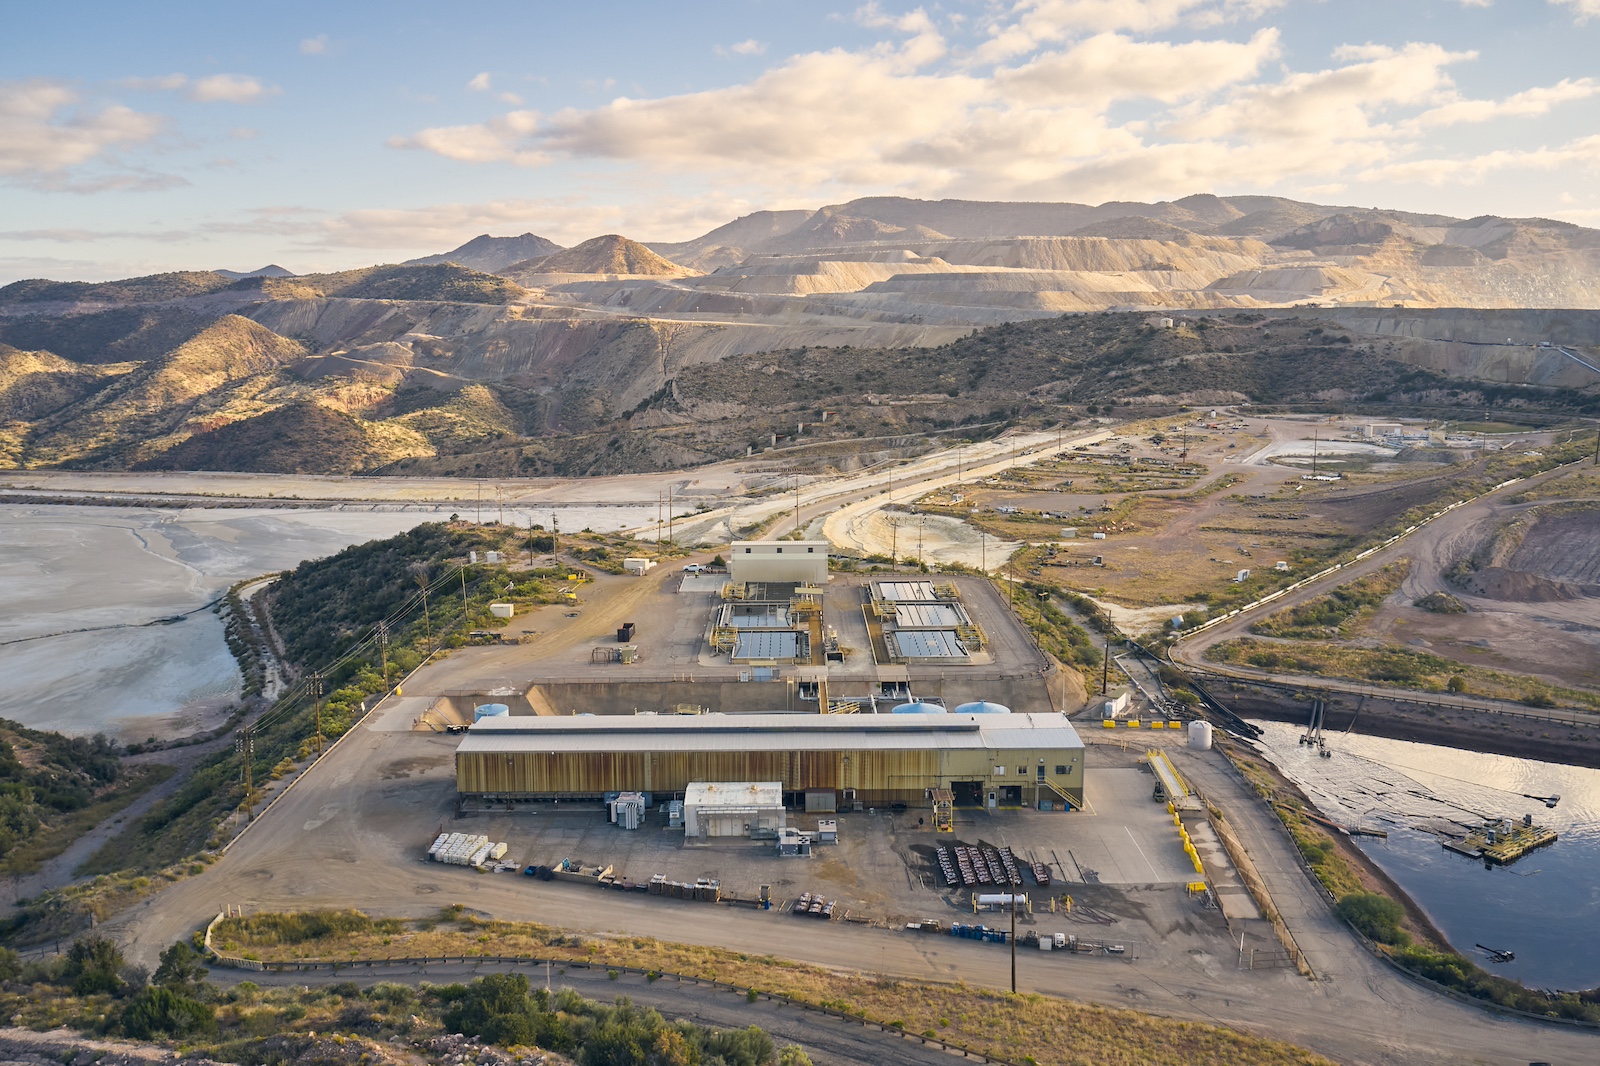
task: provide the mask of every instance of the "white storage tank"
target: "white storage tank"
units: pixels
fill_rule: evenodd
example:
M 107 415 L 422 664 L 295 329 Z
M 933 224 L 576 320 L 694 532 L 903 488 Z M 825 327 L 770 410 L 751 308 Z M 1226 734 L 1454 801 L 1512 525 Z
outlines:
M 923 701 L 914 701 L 896 705 L 891 709 L 891 714 L 947 714 L 947 709 L 941 705 Z
M 503 619 L 510 619 L 514 617 L 515 611 L 514 605 L 509 603 L 491 603 L 490 608 L 491 614 L 495 617 Z
M 1198 750 L 1209 750 L 1212 746 L 1212 736 L 1213 728 L 1210 722 L 1200 720 L 1189 722 L 1188 730 L 1189 744 L 1190 748 Z
M 1011 708 L 990 701 L 980 700 L 959 705 L 955 709 L 955 714 L 1011 714 Z
M 486 718 L 505 716 L 509 715 L 509 705 L 495 703 L 476 706 L 474 712 L 474 722 L 480 721 Z

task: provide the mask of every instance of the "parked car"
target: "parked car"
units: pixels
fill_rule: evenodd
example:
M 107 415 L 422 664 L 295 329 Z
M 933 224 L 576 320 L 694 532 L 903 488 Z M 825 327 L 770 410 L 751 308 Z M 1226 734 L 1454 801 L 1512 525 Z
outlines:
M 693 574 L 700 574 L 708 572 L 709 568 L 701 564 L 695 563 L 685 565 L 682 569 L 684 573 Z

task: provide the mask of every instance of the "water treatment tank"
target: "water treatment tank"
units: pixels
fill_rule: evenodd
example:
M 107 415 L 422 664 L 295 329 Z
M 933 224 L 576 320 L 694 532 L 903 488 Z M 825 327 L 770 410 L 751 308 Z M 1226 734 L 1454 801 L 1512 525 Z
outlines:
M 1203 750 L 1209 750 L 1212 746 L 1212 734 L 1213 728 L 1210 722 L 1198 720 L 1189 723 L 1188 728 L 1189 745 L 1192 749 Z
M 947 714 L 947 709 L 941 705 L 923 701 L 915 701 L 895 705 L 890 712 L 896 714 Z
M 980 700 L 957 706 L 954 712 L 958 714 L 1011 714 L 1011 708 L 990 701 Z
M 474 713 L 474 722 L 480 721 L 485 718 L 509 715 L 509 708 L 506 704 L 493 703 L 476 706 Z

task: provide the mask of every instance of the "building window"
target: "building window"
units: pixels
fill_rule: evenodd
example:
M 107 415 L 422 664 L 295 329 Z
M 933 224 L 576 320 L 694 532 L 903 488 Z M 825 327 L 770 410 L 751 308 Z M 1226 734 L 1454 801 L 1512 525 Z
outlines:
M 814 548 L 812 547 L 808 547 L 807 550 L 808 553 L 814 553 Z
M 995 766 L 993 769 L 993 776 L 1006 776 L 1006 767 L 1002 766 Z
M 781 554 L 783 553 L 783 549 L 779 546 L 776 550 L 776 554 Z
M 1068 767 L 1063 765 L 1055 765 L 1055 774 L 1058 776 L 1065 776 L 1068 772 Z
M 1018 766 L 1017 771 L 1017 776 L 1026 776 L 1027 771 L 1025 767 Z
M 750 554 L 752 553 L 752 549 L 748 547 L 744 549 L 745 554 Z

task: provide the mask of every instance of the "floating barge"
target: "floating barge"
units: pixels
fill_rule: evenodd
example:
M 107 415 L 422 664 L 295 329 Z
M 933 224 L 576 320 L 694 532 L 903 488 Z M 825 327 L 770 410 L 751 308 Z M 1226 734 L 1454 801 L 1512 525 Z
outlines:
M 1448 850 L 1490 863 L 1509 864 L 1538 848 L 1555 842 L 1559 838 L 1555 831 L 1532 823 L 1531 816 L 1525 816 L 1521 825 L 1504 819 L 1487 823 L 1469 832 L 1460 840 L 1444 839 L 1441 844 Z

